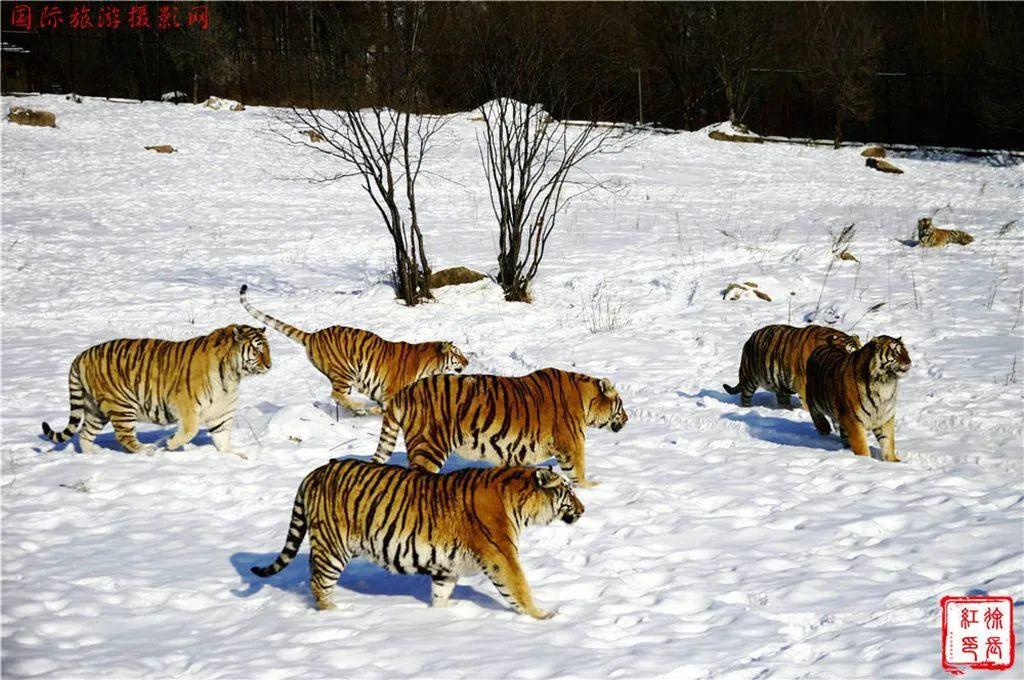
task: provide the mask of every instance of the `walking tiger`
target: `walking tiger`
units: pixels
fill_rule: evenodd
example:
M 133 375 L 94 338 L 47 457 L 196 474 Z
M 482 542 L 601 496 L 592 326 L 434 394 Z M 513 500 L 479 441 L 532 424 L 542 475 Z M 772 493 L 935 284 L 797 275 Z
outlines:
M 343 326 L 332 326 L 313 332 L 305 332 L 258 310 L 247 301 L 247 285 L 242 285 L 240 291 L 240 303 L 252 316 L 271 326 L 305 348 L 308 359 L 332 383 L 332 400 L 357 415 L 379 414 L 397 391 L 420 378 L 451 372 L 461 372 L 469 363 L 464 354 L 451 342 L 406 343 L 389 341 L 369 331 Z M 367 408 L 350 397 L 353 391 L 362 392 L 379 405 Z
M 555 615 L 539 607 L 534 601 L 519 559 L 518 538 L 523 528 L 531 524 L 544 525 L 559 519 L 571 525 L 584 513 L 584 507 L 563 477 L 546 468 L 467 469 L 440 476 L 420 470 L 347 459 L 333 460 L 308 474 L 298 487 L 285 546 L 272 565 L 251 568 L 256 575 L 266 578 L 284 569 L 296 555 L 307 532 L 310 540 L 310 585 L 318 610 L 336 608 L 331 597 L 340 574 L 351 559 L 362 556 L 393 572 L 403 574 L 421 573 L 431 575 L 431 606 L 445 607 L 460 577 L 483 572 L 515 610 L 540 620 Z
M 410 466 L 436 472 L 442 468 L 450 453 L 454 452 L 465 458 L 489 461 L 501 465 L 525 465 L 539 463 L 553 456 L 573 483 L 586 487 L 597 484 L 585 476 L 585 431 L 587 427 L 607 427 L 618 433 L 628 420 L 621 398 L 611 381 L 546 367 L 522 377 L 505 377 L 489 375 L 437 376 L 418 381 L 396 394 L 385 410 L 375 461 L 384 463 L 393 452 L 399 431 L 403 431 Z
M 775 392 L 779 406 L 790 406 L 793 393 L 799 395 L 804 406 L 806 402 L 804 390 L 807 360 L 814 350 L 829 343 L 829 337 L 838 337 L 847 351 L 854 351 L 860 347 L 860 339 L 855 335 L 848 335 L 832 328 L 815 325 L 800 327 L 779 324 L 762 327 L 753 333 L 743 346 L 739 371 L 739 379 L 736 386 L 723 385 L 724 389 L 731 395 L 741 393 L 741 406 L 752 406 L 752 396 L 759 387 Z
M 870 429 L 877 439 L 885 461 L 898 462 L 895 443 L 895 416 L 898 381 L 909 372 L 911 365 L 910 356 L 901 338 L 878 336 L 853 353 L 828 345 L 815 349 L 809 360 L 807 370 L 806 404 L 819 434 L 826 435 L 831 431 L 829 419 L 835 423 L 844 444 L 850 446 L 857 456 L 870 456 L 866 433 Z
M 243 325 L 230 325 L 203 336 L 183 341 L 152 339 L 121 339 L 105 342 L 85 350 L 73 360 L 69 373 L 70 413 L 68 426 L 61 432 L 54 431 L 46 422 L 42 423 L 43 434 L 55 444 L 70 440 L 78 431 L 81 452 L 92 453 L 96 436 L 109 421 L 113 424 L 116 439 L 129 454 L 156 448 L 142 445 L 136 437 L 135 423 L 141 421 L 163 424 L 179 423 L 178 429 L 167 441 L 167 449 L 175 449 L 190 441 L 197 434 L 200 424 L 206 424 L 217 450 L 247 457 L 232 449 L 230 440 L 240 381 L 245 376 L 263 373 L 271 368 L 271 360 L 265 330 Z

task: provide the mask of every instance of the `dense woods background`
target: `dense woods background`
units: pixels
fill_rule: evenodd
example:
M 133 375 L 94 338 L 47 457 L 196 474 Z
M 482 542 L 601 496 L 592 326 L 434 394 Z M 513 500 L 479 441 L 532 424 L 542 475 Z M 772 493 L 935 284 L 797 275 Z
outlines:
M 306 3 L 208 3 L 209 29 L 183 26 L 178 29 L 72 28 L 67 20 L 78 3 L 31 3 L 37 14 L 44 5 L 61 7 L 65 22 L 53 29 L 12 30 L 12 13 L 17 3 L 3 2 L 3 91 L 25 90 L 153 99 L 168 91 L 183 91 L 189 100 L 218 95 L 254 104 L 340 107 L 383 102 L 435 111 L 467 110 L 500 94 L 545 103 L 555 116 L 636 121 L 640 118 L 638 88 L 642 90 L 643 121 L 691 130 L 730 117 L 763 134 L 995 148 L 1024 148 L 1024 4 L 1016 3 Z M 132 4 L 146 4 L 155 18 L 160 5 L 177 5 L 183 19 L 195 3 L 115 3 L 125 15 Z M 415 82 L 415 96 L 403 87 L 401 101 L 393 101 L 393 81 Z M 529 64 L 517 78 L 508 64 Z

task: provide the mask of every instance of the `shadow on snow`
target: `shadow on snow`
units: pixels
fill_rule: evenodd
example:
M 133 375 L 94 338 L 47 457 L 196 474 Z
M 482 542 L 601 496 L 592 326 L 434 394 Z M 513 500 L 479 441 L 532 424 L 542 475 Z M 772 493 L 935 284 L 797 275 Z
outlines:
M 144 445 L 152 444 L 157 445 L 172 436 L 176 430 L 176 426 L 136 431 L 136 436 L 140 443 Z M 103 432 L 99 433 L 94 440 L 94 445 L 98 449 L 120 452 L 125 452 L 108 423 Z M 77 434 L 67 441 L 55 445 L 41 432 L 36 438 L 42 441 L 53 445 L 52 451 L 64 451 L 69 448 L 74 452 L 81 453 Z M 194 446 L 212 445 L 213 441 L 208 431 L 201 427 L 199 433 L 188 443 Z
M 347 565 L 338 582 L 340 589 L 335 591 L 333 599 L 340 606 L 344 606 L 345 590 L 364 595 L 406 597 L 428 604 L 430 600 L 430 577 L 418 574 L 406 575 L 392 573 L 364 559 L 356 558 Z M 270 565 L 277 557 L 279 553 L 238 552 L 229 557 L 232 565 L 244 583 L 245 587 L 230 591 L 237 597 L 246 598 L 253 596 L 265 587 L 275 588 L 302 596 L 313 607 L 313 601 L 309 586 L 309 551 L 305 550 L 300 552 L 286 568 L 269 578 L 262 578 L 251 573 L 251 567 Z M 458 585 L 452 595 L 452 599 L 471 601 L 483 608 L 493 610 L 507 609 L 501 602 L 469 586 Z

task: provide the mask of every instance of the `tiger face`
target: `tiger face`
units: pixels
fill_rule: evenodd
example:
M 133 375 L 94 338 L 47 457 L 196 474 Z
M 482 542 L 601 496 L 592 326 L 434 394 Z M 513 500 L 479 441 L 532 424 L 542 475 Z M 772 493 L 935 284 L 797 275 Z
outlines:
M 887 336 L 878 336 L 868 343 L 868 347 L 873 347 L 874 353 L 872 357 L 871 369 L 872 374 L 880 377 L 885 376 L 891 376 L 897 378 L 901 378 L 909 372 L 911 365 L 911 358 L 901 338 L 894 338 Z
M 246 375 L 254 375 L 264 373 L 271 369 L 271 360 L 269 346 L 266 336 L 266 328 L 257 328 L 244 325 L 233 327 L 233 338 L 236 344 L 239 356 L 242 373 Z
M 440 373 L 461 373 L 470 361 L 465 356 L 452 342 L 441 342 L 439 345 L 439 352 L 441 363 Z
M 933 230 L 933 223 L 932 218 L 928 217 L 918 219 L 918 240 L 926 240 Z
M 622 401 L 613 383 L 608 378 L 602 378 L 598 383 L 598 396 L 591 402 L 588 425 L 604 428 L 608 427 L 614 432 L 620 431 L 628 420 Z
M 557 518 L 568 524 L 576 522 L 584 512 L 585 508 L 574 492 L 570 483 L 566 478 L 549 468 L 537 468 L 535 475 L 536 485 L 539 493 L 534 495 L 526 505 L 526 511 L 534 517 L 533 521 L 537 523 L 546 523 Z

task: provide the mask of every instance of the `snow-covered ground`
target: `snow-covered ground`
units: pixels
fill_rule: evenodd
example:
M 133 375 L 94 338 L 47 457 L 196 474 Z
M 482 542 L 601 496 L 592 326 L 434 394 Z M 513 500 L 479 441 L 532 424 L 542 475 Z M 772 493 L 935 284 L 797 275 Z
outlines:
M 264 134 L 269 110 L 216 111 L 196 106 L 39 97 L 4 101 L 56 111 L 58 129 L 2 125 L 2 335 L 3 671 L 8 677 L 651 677 L 743 678 L 939 676 L 939 597 L 982 592 L 1024 598 L 1022 505 L 1024 220 L 1022 167 L 951 158 L 898 157 L 901 177 L 868 170 L 855 149 L 721 143 L 697 133 L 647 134 L 629 149 L 586 166 L 608 188 L 582 197 L 554 235 L 530 305 L 506 303 L 492 281 L 438 291 L 436 303 L 406 309 L 385 286 L 390 244 L 357 182 L 317 184 L 298 181 L 316 161 Z M 470 371 L 518 374 L 549 365 L 614 379 L 631 417 L 621 433 L 590 432 L 587 467 L 601 487 L 579 491 L 588 511 L 578 524 L 527 529 L 521 541 L 523 560 L 537 600 L 559 614 L 543 622 L 513 614 L 483 577 L 461 582 L 450 609 L 430 610 L 426 577 L 396 576 L 360 560 L 342 575 L 337 612 L 314 611 L 307 583 L 307 547 L 287 571 L 262 583 L 248 569 L 271 560 L 283 542 L 295 487 L 306 472 L 335 456 L 368 456 L 375 448 L 380 418 L 333 417 L 327 383 L 288 339 L 272 333 L 273 371 L 244 381 L 234 439 L 250 460 L 216 453 L 205 431 L 183 451 L 131 457 L 119 451 L 108 428 L 91 457 L 41 440 L 38 424 L 67 422 L 67 367 L 77 352 L 99 341 L 130 335 L 181 339 L 249 318 L 236 300 L 243 281 L 256 305 L 302 328 L 353 324 L 399 340 L 451 339 L 471 355 Z M 781 409 L 762 391 L 748 410 L 720 387 L 735 380 L 742 344 L 751 331 L 766 323 L 803 322 L 819 306 L 818 319 L 859 334 L 903 336 L 915 363 L 901 387 L 896 433 L 901 465 L 856 458 L 834 438 L 818 437 L 805 411 Z M 494 272 L 495 232 L 474 142 L 478 124 L 467 113 L 449 126 L 418 192 L 430 255 L 436 267 L 459 264 Z M 911 247 L 917 218 L 935 213 L 935 221 L 972 231 L 975 244 L 934 251 Z M 830 261 L 830 235 L 855 222 L 854 261 Z M 774 299 L 722 300 L 727 283 L 753 281 Z M 156 441 L 169 430 L 143 425 L 142 441 Z M 144 151 L 154 144 L 172 144 L 175 155 Z

